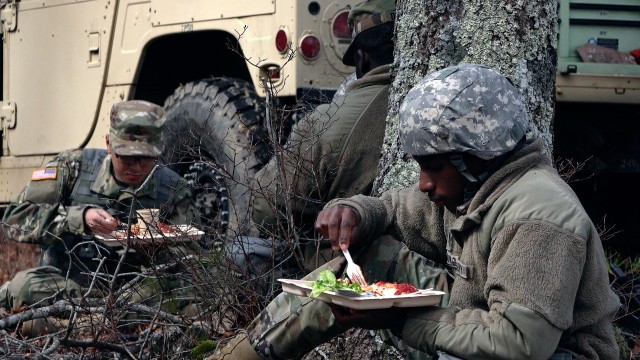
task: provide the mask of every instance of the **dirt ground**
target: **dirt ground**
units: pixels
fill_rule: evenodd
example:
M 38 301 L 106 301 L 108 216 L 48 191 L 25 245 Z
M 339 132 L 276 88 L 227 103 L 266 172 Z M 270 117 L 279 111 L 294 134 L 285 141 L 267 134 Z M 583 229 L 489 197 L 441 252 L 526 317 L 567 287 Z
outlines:
M 37 266 L 40 252 L 39 246 L 34 244 L 24 244 L 9 240 L 5 240 L 0 234 L 0 285 L 12 278 L 15 273 L 21 270 Z

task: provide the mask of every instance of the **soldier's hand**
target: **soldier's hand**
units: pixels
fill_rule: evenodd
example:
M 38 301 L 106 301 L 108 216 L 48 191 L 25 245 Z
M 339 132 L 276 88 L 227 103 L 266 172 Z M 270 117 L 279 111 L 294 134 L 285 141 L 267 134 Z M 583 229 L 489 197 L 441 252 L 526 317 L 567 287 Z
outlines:
M 120 222 L 118 219 L 112 216 L 106 211 L 100 208 L 90 208 L 85 212 L 84 217 L 85 226 L 93 233 L 99 233 L 108 234 L 116 230 Z
M 341 205 L 336 205 L 323 210 L 319 213 L 315 223 L 316 230 L 324 237 L 330 240 L 332 248 L 335 251 L 342 249 L 346 249 L 356 244 L 360 233 L 359 226 L 360 219 L 359 215 L 353 208 Z

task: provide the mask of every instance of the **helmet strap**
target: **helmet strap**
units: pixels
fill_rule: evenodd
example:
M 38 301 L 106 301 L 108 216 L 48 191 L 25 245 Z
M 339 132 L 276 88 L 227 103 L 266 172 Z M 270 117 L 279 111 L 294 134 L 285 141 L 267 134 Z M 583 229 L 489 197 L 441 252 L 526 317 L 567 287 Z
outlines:
M 478 183 L 481 179 L 475 177 L 469 170 L 461 154 L 450 154 L 449 159 L 452 164 L 465 179 L 470 183 Z
M 482 184 L 490 174 L 486 171 L 476 177 L 470 172 L 461 154 L 450 154 L 449 159 L 452 164 L 465 179 L 464 196 L 463 203 L 467 203 L 476 193 L 479 189 Z
M 526 144 L 526 138 L 524 135 L 512 150 L 495 158 L 492 165 L 476 177 L 469 170 L 461 154 L 449 154 L 449 160 L 465 179 L 464 198 L 464 204 L 471 199 L 479 189 L 482 184 L 496 171 L 503 165 L 507 157 L 521 149 Z

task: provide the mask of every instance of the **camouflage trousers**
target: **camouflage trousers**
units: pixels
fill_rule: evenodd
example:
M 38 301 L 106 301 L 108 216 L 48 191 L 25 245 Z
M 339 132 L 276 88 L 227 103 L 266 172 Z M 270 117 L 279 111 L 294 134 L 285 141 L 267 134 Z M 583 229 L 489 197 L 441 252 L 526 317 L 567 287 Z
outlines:
M 323 302 L 282 292 L 272 301 L 248 327 L 247 332 L 252 345 L 258 353 L 266 358 L 277 359 L 299 358 L 319 345 L 348 330 L 337 323 L 328 305 Z M 439 304 L 444 307 L 448 302 L 449 282 L 446 271 L 442 266 L 410 250 L 402 243 L 389 236 L 384 236 L 377 239 L 369 246 L 354 254 L 355 261 L 360 264 L 369 282 L 381 281 L 411 283 L 420 288 L 431 288 L 448 292 Z M 328 268 L 338 276 L 343 276 L 346 262 L 341 256 L 329 262 L 308 275 L 303 279 L 316 280 L 319 272 Z M 393 342 L 402 350 L 406 350 L 408 358 L 430 358 L 425 354 L 405 346 L 387 330 L 383 330 L 380 335 L 385 339 Z
M 0 306 L 15 309 L 41 302 L 44 306 L 61 299 L 76 298 L 83 296 L 95 298 L 106 298 L 110 292 L 120 300 L 124 300 L 128 303 L 141 303 L 147 305 L 161 304 L 164 311 L 179 313 L 188 305 L 196 303 L 203 299 L 209 300 L 211 296 L 203 285 L 210 282 L 208 267 L 213 260 L 214 254 L 194 243 L 142 249 L 145 253 L 102 245 L 91 242 L 85 242 L 74 248 L 70 254 L 59 248 L 51 247 L 44 248 L 40 260 L 41 266 L 19 272 L 0 288 Z M 110 283 L 116 270 L 119 274 L 113 286 Z
M 81 293 L 81 287 L 75 282 L 62 276 L 61 270 L 51 266 L 43 266 L 35 268 L 29 269 L 18 272 L 14 277 L 0 288 L 0 307 L 16 310 L 25 305 L 29 305 L 44 301 L 51 298 L 51 302 L 68 296 L 79 297 Z
M 81 285 L 65 276 L 67 272 L 52 266 L 41 266 L 19 272 L 9 281 L 0 287 L 0 306 L 9 309 L 15 310 L 23 306 L 28 306 L 38 303 L 42 305 L 49 305 L 58 300 L 86 296 L 96 298 L 105 298 L 108 294 L 108 288 L 106 284 L 94 285 L 91 289 L 85 284 Z M 192 272 L 181 269 L 174 271 L 150 272 L 141 280 L 124 291 L 116 286 L 114 293 L 119 299 L 127 299 L 127 303 L 160 304 L 163 310 L 173 313 L 179 313 L 188 305 L 197 303 L 211 294 L 196 294 L 205 287 L 200 285 L 208 280 L 204 279 L 197 280 Z

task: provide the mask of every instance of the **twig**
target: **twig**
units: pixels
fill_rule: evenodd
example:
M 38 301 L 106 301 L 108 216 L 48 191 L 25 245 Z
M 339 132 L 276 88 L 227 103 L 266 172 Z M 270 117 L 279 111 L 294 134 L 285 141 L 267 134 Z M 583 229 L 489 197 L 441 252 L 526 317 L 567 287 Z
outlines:
M 69 339 L 69 340 L 60 341 L 62 342 L 62 344 L 73 347 L 78 347 L 84 349 L 91 348 L 104 349 L 109 350 L 128 355 L 132 359 L 137 359 L 130 351 L 126 346 L 100 341 L 92 340 L 86 341 Z
M 159 317 L 169 321 L 174 325 L 183 325 L 183 318 L 157 309 L 153 309 L 145 305 L 139 304 L 132 304 L 131 307 L 132 310 L 136 311 L 156 316 L 154 317 Z
M 55 315 L 58 315 L 70 311 L 78 311 L 84 313 L 104 313 L 105 307 L 94 307 L 80 308 L 68 300 L 61 300 L 51 305 L 35 309 L 31 309 L 0 319 L 0 329 L 6 329 L 15 326 L 21 322 L 35 319 L 44 318 Z
M 53 336 L 52 339 L 52 345 L 42 351 L 42 355 L 45 356 L 52 354 L 58 349 L 61 343 L 60 339 L 56 336 Z
M 147 343 L 152 332 L 148 331 L 145 335 L 145 337 L 141 344 L 139 353 L 138 354 L 139 357 L 142 356 L 142 352 L 145 346 L 143 346 Z M 153 328 L 155 323 L 156 323 L 158 316 L 159 311 L 160 313 L 159 306 L 151 321 L 148 328 L 151 329 Z M 163 299 L 161 298 L 160 304 L 162 303 Z
M 94 273 L 90 284 L 87 290 L 84 295 L 84 297 L 90 296 L 89 295 L 95 286 L 98 276 L 100 270 L 104 265 L 105 262 L 107 258 L 103 257 L 100 261 Z
M 138 194 L 140 190 L 144 188 L 145 186 L 150 180 L 155 172 L 161 165 L 156 164 L 139 187 L 135 189 L 132 195 L 133 196 L 130 207 L 129 211 L 128 224 L 128 228 L 130 228 L 132 224 L 131 224 L 135 211 L 135 207 L 134 205 Z M 127 238 L 127 243 L 124 250 L 123 254 L 120 258 L 113 275 L 114 275 L 114 279 L 110 282 L 109 292 L 110 296 L 113 292 L 113 288 L 115 284 L 117 276 L 126 256 L 130 249 L 132 244 L 131 233 L 129 230 Z

